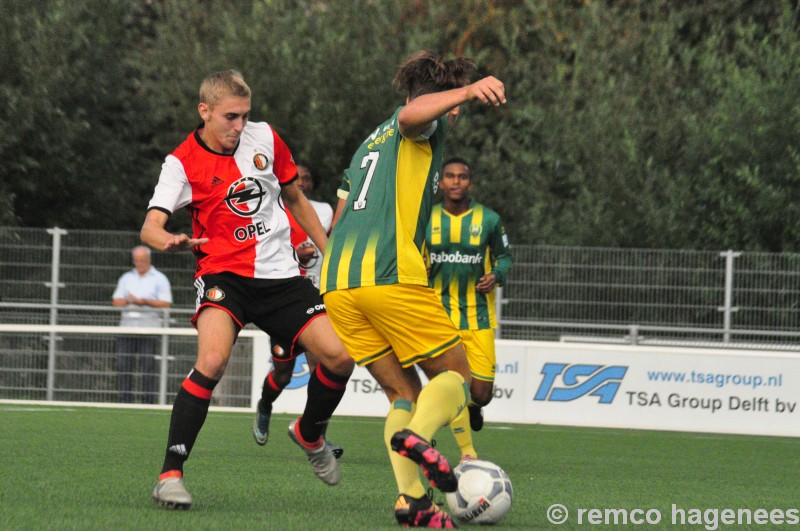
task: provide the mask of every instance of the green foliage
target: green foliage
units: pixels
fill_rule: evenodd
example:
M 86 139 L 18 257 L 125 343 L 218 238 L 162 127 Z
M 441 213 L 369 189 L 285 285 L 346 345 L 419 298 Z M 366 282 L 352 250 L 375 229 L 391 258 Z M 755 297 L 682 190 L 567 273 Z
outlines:
M 137 230 L 164 157 L 197 125 L 197 86 L 209 71 L 240 68 L 254 91 L 252 119 L 269 121 L 299 158 L 306 159 L 323 179 L 316 198 L 332 200 L 342 172 L 361 139 L 403 101 L 389 84 L 396 64 L 414 50 L 424 47 L 476 57 L 483 75 L 495 75 L 507 84 L 509 104 L 500 110 L 467 105 L 447 150 L 473 161 L 477 197 L 502 213 L 513 243 L 790 251 L 800 249 L 800 52 L 797 3 L 784 0 L 769 3 L 659 0 L 634 2 L 470 0 L 464 2 L 271 0 L 223 1 L 38 0 L 0 3 L 3 78 L 0 82 L 0 156 L 0 224 Z
M 717 52 L 723 45 L 718 38 L 710 38 L 702 52 L 699 72 L 708 82 L 705 88 L 710 91 L 712 105 L 687 128 L 687 154 L 694 163 L 698 177 L 694 187 L 698 206 L 713 217 L 697 237 L 706 240 L 718 240 L 733 248 L 754 248 L 772 251 L 797 250 L 800 233 L 798 202 L 800 198 L 800 174 L 798 170 L 797 147 L 800 142 L 800 46 L 794 20 L 786 13 L 775 32 L 759 35 L 753 26 L 735 25 L 734 55 L 720 57 Z
M 94 224 L 126 213 L 119 203 L 120 197 L 135 190 L 125 178 L 134 171 L 139 146 L 135 139 L 128 136 L 135 125 L 135 114 L 131 98 L 130 67 L 122 51 L 129 47 L 128 34 L 125 30 L 126 3 L 96 0 L 79 3 L 50 1 L 45 9 L 35 3 L 3 4 L 15 30 L 9 35 L 7 52 L 15 59 L 11 78 L 3 80 L 3 89 L 9 105 L 3 105 L 3 129 L 8 132 L 0 148 L 5 164 L 0 172 L 14 197 L 15 214 L 23 225 L 55 225 L 67 222 L 78 226 Z

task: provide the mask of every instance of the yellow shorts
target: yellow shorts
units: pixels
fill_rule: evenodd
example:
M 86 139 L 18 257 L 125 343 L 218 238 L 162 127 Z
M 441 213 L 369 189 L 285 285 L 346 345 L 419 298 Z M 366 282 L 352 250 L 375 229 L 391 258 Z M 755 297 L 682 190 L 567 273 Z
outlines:
M 496 361 L 494 329 L 484 329 L 482 330 L 459 330 L 466 353 L 472 377 L 481 380 L 489 382 L 493 382 L 495 378 Z
M 323 294 L 329 318 L 347 350 L 359 366 L 363 366 L 394 352 L 404 369 L 424 360 L 436 357 L 459 343 L 460 339 L 458 331 L 450 320 L 433 290 L 425 286 L 406 284 L 393 284 L 331 291 Z

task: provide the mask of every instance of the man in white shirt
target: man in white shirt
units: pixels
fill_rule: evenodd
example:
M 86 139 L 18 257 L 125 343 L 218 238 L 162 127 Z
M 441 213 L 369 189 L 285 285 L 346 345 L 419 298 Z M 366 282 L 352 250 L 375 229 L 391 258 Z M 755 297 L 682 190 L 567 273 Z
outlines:
M 120 327 L 163 327 L 163 314 L 161 309 L 170 307 L 173 301 L 170 282 L 165 275 L 152 266 L 150 247 L 138 246 L 132 250 L 134 268 L 121 276 L 112 297 L 112 306 L 126 308 L 121 314 Z M 155 357 L 158 351 L 158 340 L 157 336 L 135 335 L 117 337 L 117 360 L 116 364 L 119 395 L 119 401 L 125 403 L 134 403 L 137 394 L 143 403 L 156 403 L 158 387 Z M 140 388 L 135 390 L 134 379 L 137 374 L 141 375 L 142 384 Z

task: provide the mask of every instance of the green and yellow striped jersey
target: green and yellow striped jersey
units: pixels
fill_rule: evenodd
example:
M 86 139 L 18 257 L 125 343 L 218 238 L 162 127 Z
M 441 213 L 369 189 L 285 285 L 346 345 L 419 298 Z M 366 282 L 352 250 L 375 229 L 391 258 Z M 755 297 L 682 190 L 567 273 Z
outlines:
M 415 140 L 405 138 L 399 133 L 397 117 L 402 107 L 398 107 L 391 118 L 376 128 L 357 150 L 344 174 L 338 194 L 345 202 L 344 209 L 331 234 L 325 250 L 320 283 L 321 292 L 359 287 L 400 283 L 426 285 L 428 281 L 422 251 L 426 227 L 439 181 L 446 125 L 446 120 L 442 118 L 434 122 L 428 131 Z
M 469 210 L 459 215 L 452 215 L 446 211 L 441 203 L 434 206 L 426 234 L 426 249 L 430 266 L 430 284 L 440 297 L 443 305 L 456 327 L 465 330 L 477 330 L 497 327 L 494 289 L 489 295 L 478 292 L 475 286 L 483 275 L 494 273 L 500 286 L 505 282 L 512 263 L 508 239 L 500 217 L 497 213 L 477 202 L 470 201 Z

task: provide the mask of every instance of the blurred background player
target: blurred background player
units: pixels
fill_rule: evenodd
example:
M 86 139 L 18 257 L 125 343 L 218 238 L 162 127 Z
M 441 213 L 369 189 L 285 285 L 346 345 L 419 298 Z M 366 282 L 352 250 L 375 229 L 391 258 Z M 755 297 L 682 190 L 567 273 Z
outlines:
M 304 451 L 314 473 L 329 486 L 340 482 L 338 463 L 320 433 L 341 400 L 354 364 L 332 327 L 317 289 L 300 275 L 291 242 L 284 205 L 320 248 L 324 248 L 328 239 L 313 208 L 297 186 L 297 171 L 288 147 L 267 122 L 250 122 L 251 91 L 238 71 L 230 70 L 211 74 L 201 83 L 198 111 L 203 121 L 165 160 L 140 234 L 144 243 L 163 251 L 193 250 L 197 260 L 194 284 L 197 290 L 197 310 L 192 320 L 197 330 L 198 352 L 196 362 L 175 396 L 162 470 L 152 494 L 153 501 L 165 507 L 189 509 L 193 500 L 183 482 L 184 467 L 207 415 L 213 391 L 224 373 L 240 329 L 251 322 L 271 336 L 290 338 L 315 354 L 320 362 L 310 377 L 304 414 L 289 424 L 289 437 Z M 183 206 L 191 209 L 193 236 L 169 233 L 164 227 L 172 213 Z
M 461 450 L 461 461 L 477 458 L 470 429 L 480 431 L 483 426 L 482 408 L 492 400 L 496 361 L 494 337 L 494 330 L 497 326 L 495 306 L 495 286 L 502 286 L 509 272 L 512 262 L 508 240 L 502 221 L 497 213 L 470 198 L 472 187 L 472 173 L 466 161 L 455 156 L 444 163 L 440 185 L 444 201 L 434 206 L 426 233 L 426 247 L 429 260 L 429 274 L 431 285 L 439 296 L 448 315 L 459 331 L 466 352 L 472 378 L 470 389 L 471 399 L 467 409 L 463 411 L 451 422 L 450 427 Z
M 317 361 L 310 353 L 292 352 L 290 339 L 270 337 L 273 368 L 266 377 L 262 385 L 262 395 L 257 405 L 253 428 L 254 438 L 259 445 L 266 445 L 269 437 L 269 428 L 273 403 L 291 381 L 298 358 L 304 353 L 310 373 L 316 369 Z M 298 259 L 301 275 L 307 278 L 319 289 L 319 277 L 322 265 L 322 254 L 319 249 L 296 222 L 290 212 L 286 212 L 290 223 L 291 241 Z M 311 173 L 309 165 L 302 161 L 296 161 L 298 177 L 297 186 L 307 197 L 316 186 L 317 177 Z M 309 199 L 326 233 L 330 232 L 333 215 L 333 210 L 330 204 Z M 343 455 L 343 448 L 327 440 L 327 424 L 322 429 L 322 434 L 337 460 Z
M 292 226 L 298 229 L 297 236 L 292 236 L 298 257 L 301 274 L 310 279 L 315 286 L 319 288 L 320 275 L 322 267 L 322 252 L 296 223 Z M 298 170 L 298 187 L 308 197 L 317 186 L 319 178 L 311 172 L 309 165 L 302 161 L 296 162 Z M 331 205 L 325 202 L 316 201 L 309 198 L 309 202 L 315 210 L 320 222 L 328 235 L 330 232 L 334 213 Z M 295 239 L 299 242 L 295 244 Z
M 491 76 L 467 85 L 474 62 L 464 58 L 448 60 L 433 52 L 421 51 L 404 60 L 395 77 L 395 85 L 406 97 L 406 102 L 366 138 L 354 155 L 339 190 L 338 218 L 325 251 L 321 287 L 332 323 L 353 358 L 379 382 L 391 404 L 383 433 L 399 492 L 394 511 L 398 523 L 409 527 L 454 528 L 453 520 L 428 497 L 418 474 L 420 465 L 433 486 L 447 492 L 456 490 L 457 481 L 448 461 L 428 443 L 438 429 L 452 421 L 468 404 L 470 369 L 457 331 L 428 282 L 425 263 L 421 251 L 441 168 L 446 129 L 456 121 L 461 103 L 478 100 L 484 104 L 498 106 L 506 102 L 503 83 Z M 430 380 L 423 389 L 414 366 L 418 365 Z
M 123 274 L 119 279 L 112 297 L 112 306 L 127 308 L 121 312 L 120 326 L 131 327 L 164 327 L 162 309 L 169 308 L 173 301 L 170 282 L 166 276 L 152 265 L 151 250 L 146 246 L 136 246 L 132 250 L 133 269 Z M 117 351 L 116 366 L 119 401 L 125 403 L 134 403 L 134 394 L 139 394 L 143 403 L 155 403 L 158 391 L 156 356 L 158 352 L 159 337 L 147 335 L 127 335 L 116 338 Z M 140 374 L 142 384 L 138 392 L 134 391 L 135 374 Z

